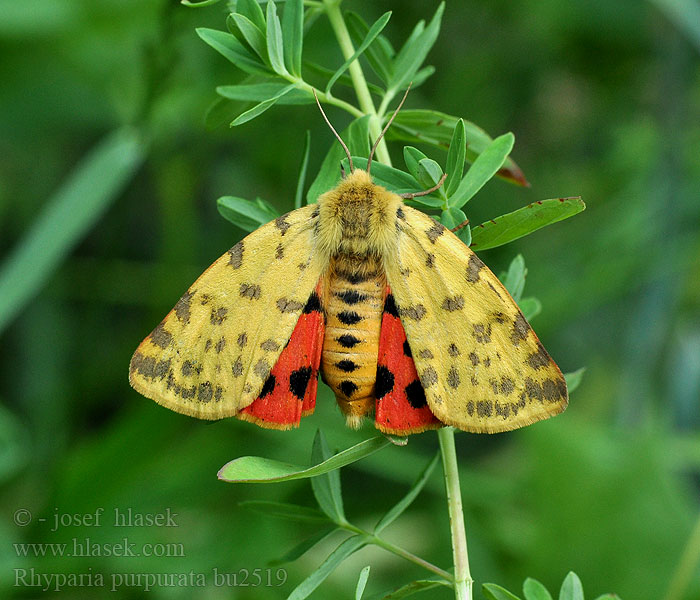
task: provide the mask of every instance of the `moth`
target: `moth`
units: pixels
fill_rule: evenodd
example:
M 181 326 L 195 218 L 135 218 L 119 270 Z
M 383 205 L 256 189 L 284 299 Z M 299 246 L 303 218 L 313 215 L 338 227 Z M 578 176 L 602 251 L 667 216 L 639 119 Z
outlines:
M 291 429 L 315 409 L 319 373 L 333 391 L 349 426 L 356 428 L 373 412 L 375 426 L 384 433 L 404 435 L 448 425 L 470 432 L 491 433 L 515 429 L 563 412 L 569 402 L 565 380 L 508 292 L 481 260 L 453 233 L 427 215 L 405 204 L 400 196 L 374 183 L 370 172 L 375 143 L 364 170 L 354 168 L 349 150 L 328 122 L 346 151 L 351 170 L 336 187 L 320 196 L 317 202 L 290 212 L 259 228 L 226 252 L 201 275 L 135 352 L 130 362 L 130 383 L 137 391 L 171 410 L 202 419 L 236 417 L 267 428 Z

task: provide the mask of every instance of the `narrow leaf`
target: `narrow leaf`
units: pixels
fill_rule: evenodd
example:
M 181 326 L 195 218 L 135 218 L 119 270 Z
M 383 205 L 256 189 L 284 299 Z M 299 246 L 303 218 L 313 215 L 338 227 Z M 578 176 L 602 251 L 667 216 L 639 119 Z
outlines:
M 333 571 L 341 562 L 358 550 L 365 546 L 366 542 L 362 536 L 352 536 L 340 544 L 316 570 L 296 587 L 288 597 L 287 600 L 302 600 L 308 597 Z
M 260 31 L 265 32 L 266 30 L 266 22 L 260 3 L 256 0 L 237 0 L 235 7 L 235 11 L 245 16 L 256 25 Z
M 253 201 L 242 198 L 230 196 L 225 196 L 217 199 L 217 207 L 220 214 L 229 221 L 238 227 L 249 232 L 253 231 L 262 225 L 278 217 L 279 213 L 270 205 L 266 202 L 260 199 Z
M 443 173 L 442 169 L 437 162 L 429 158 L 424 158 L 419 161 L 419 175 L 417 179 L 425 189 L 429 189 L 435 186 L 439 182 L 442 177 Z M 432 193 L 442 196 L 444 196 L 444 190 L 442 187 Z
M 395 91 L 403 89 L 409 84 L 424 61 L 428 53 L 436 41 L 440 28 L 442 15 L 444 11 L 444 2 L 441 2 L 433 17 L 427 27 L 422 32 L 417 27 L 397 55 L 394 64 L 394 74 L 389 84 L 389 89 Z M 415 35 L 417 31 L 421 32 Z
M 248 456 L 239 458 L 229 462 L 218 472 L 218 478 L 224 481 L 233 482 L 270 483 L 314 477 L 355 462 L 389 445 L 389 441 L 382 436 L 376 436 L 355 445 L 312 467 L 306 468 L 262 457 Z
M 545 226 L 558 222 L 582 212 L 585 208 L 585 204 L 580 197 L 551 199 L 536 202 L 481 224 L 473 228 L 473 236 L 472 247 L 478 250 L 484 250 L 500 246 L 530 234 Z
M 519 307 L 525 318 L 529 321 L 539 314 L 541 313 L 542 307 L 541 302 L 537 298 L 533 297 L 529 297 L 523 298 L 518 302 Z
M 597 600 L 620 600 L 619 596 L 615 594 L 604 594 L 594 599 Z
M 313 96 L 308 92 L 295 87 L 282 96 L 279 96 L 279 92 L 289 87 L 289 83 L 273 82 L 268 83 L 248 84 L 221 86 L 216 88 L 217 93 L 222 97 L 233 100 L 262 102 L 274 96 L 278 96 L 277 103 L 283 105 L 295 105 L 310 104 L 314 102 Z
M 526 277 L 528 272 L 522 255 L 518 254 L 511 262 L 506 275 L 499 278 L 509 293 L 516 302 L 520 300 L 525 284 Z
M 417 71 L 412 80 L 412 85 L 411 89 L 413 90 L 417 89 L 421 85 L 431 76 L 435 73 L 435 66 L 429 65 Z
M 531 578 L 527 578 L 523 585 L 523 592 L 526 600 L 552 600 L 552 596 L 542 583 L 535 579 Z
M 435 467 L 440 456 L 439 451 L 427 464 L 421 472 L 407 494 L 381 518 L 375 527 L 374 533 L 378 534 L 404 512 L 421 492 L 427 482 Z
M 380 35 L 375 42 L 369 45 L 365 53 L 365 57 L 375 74 L 386 84 L 391 77 L 393 70 L 392 59 L 394 55 L 393 49 L 386 38 Z M 369 25 L 356 13 L 348 11 L 345 15 L 347 25 L 354 43 L 359 45 L 363 39 L 365 39 L 369 31 Z
M 383 433 L 384 437 L 388 440 L 394 445 L 402 447 L 408 445 L 408 437 L 404 436 L 399 436 Z
M 305 506 L 271 501 L 253 500 L 238 502 L 239 507 L 246 508 L 255 512 L 278 518 L 289 520 L 307 522 L 318 522 L 329 523 L 328 518 L 320 511 L 314 508 Z
M 450 199 L 450 205 L 460 208 L 466 204 L 501 168 L 512 149 L 514 142 L 514 137 L 512 133 L 507 133 L 495 139 L 478 157 L 471 166 Z
M 403 151 L 404 161 L 408 170 L 415 179 L 418 180 L 419 174 L 419 161 L 427 157 L 423 152 L 416 148 L 411 146 L 405 146 Z
M 233 21 L 245 40 L 263 61 L 267 60 L 266 42 L 264 33 L 249 19 L 245 16 L 237 13 L 232 13 L 230 16 L 231 20 Z
M 302 161 L 300 167 L 295 194 L 295 200 L 294 204 L 295 208 L 299 208 L 302 206 L 303 194 L 307 173 L 310 151 L 310 132 L 308 129 L 305 136 L 302 154 Z
M 315 203 L 320 195 L 336 186 L 341 177 L 340 165 L 345 154 L 339 143 L 334 140 L 327 154 L 315 179 L 311 185 L 307 194 L 307 203 Z M 371 116 L 367 115 L 353 121 L 349 126 L 340 133 L 341 138 L 345 140 L 352 154 L 367 155 L 369 151 L 369 120 Z M 358 143 L 362 148 L 357 148 Z
M 320 530 L 308 538 L 302 541 L 287 552 L 282 557 L 273 560 L 268 563 L 272 566 L 275 566 L 292 562 L 303 556 L 306 552 L 338 529 L 334 527 L 333 527 Z
M 584 600 L 584 594 L 582 584 L 578 576 L 572 571 L 570 571 L 565 578 L 560 589 L 559 600 Z
M 330 78 L 335 71 L 313 62 L 306 60 L 303 62 L 305 69 L 323 78 Z M 351 78 L 347 73 L 340 76 L 337 83 L 355 89 Z M 367 84 L 370 91 L 376 95 L 383 96 L 385 92 L 382 88 L 373 83 L 368 80 Z
M 447 177 L 445 183 L 445 190 L 448 197 L 453 195 L 457 189 L 462 178 L 466 156 L 466 134 L 464 120 L 459 119 L 455 128 L 448 151 L 446 165 L 446 169 Z
M 294 85 L 288 85 L 277 93 L 276 95 L 256 105 L 250 109 L 244 112 L 233 120 L 230 127 L 238 126 L 247 122 L 255 118 L 270 108 L 279 101 L 278 100 L 294 89 Z
M 388 22 L 391 16 L 391 10 L 381 16 L 372 26 L 358 48 L 343 64 L 333 75 L 326 86 L 325 91 L 327 95 L 336 81 L 349 67 L 358 57 L 362 55 L 369 46 L 384 28 Z
M 201 39 L 221 54 L 236 66 L 247 73 L 254 74 L 270 75 L 270 71 L 268 67 L 248 51 L 232 34 L 221 31 L 205 28 L 197 28 L 196 31 Z
M 0 266 L 0 332 L 6 326 L 54 273 L 59 265 L 74 246 L 95 224 L 107 208 L 119 195 L 138 169 L 144 158 L 145 146 L 138 132 L 133 129 L 125 128 L 116 131 L 103 138 L 78 164 L 68 178 L 48 200 L 26 232 Z
M 486 600 L 520 600 L 519 597 L 513 594 L 504 588 L 495 584 L 487 583 L 482 585 L 482 592 Z
M 391 592 L 374 595 L 368 600 L 397 600 L 409 597 L 417 594 L 421 592 L 426 591 L 440 587 L 452 588 L 452 584 L 444 580 L 432 579 L 417 580 L 404 585 Z
M 276 10 L 276 6 L 274 0 L 268 0 L 266 17 L 267 23 L 267 46 L 270 63 L 273 69 L 276 73 L 284 75 L 288 74 L 284 61 L 284 48 L 281 25 Z
M 432 110 L 416 109 L 406 109 L 399 112 L 387 134 L 387 138 L 391 140 L 398 140 L 410 143 L 425 143 L 444 150 L 448 148 L 452 138 L 459 119 L 454 116 Z M 488 146 L 493 140 L 484 130 L 470 121 L 464 120 L 466 139 L 466 161 L 473 162 Z M 523 186 L 529 186 L 521 168 L 509 157 L 496 175 L 510 182 Z
M 366 586 L 370 571 L 370 566 L 368 565 L 361 570 L 355 592 L 355 600 L 361 600 Z
M 396 193 L 416 192 L 422 189 L 419 183 L 409 174 L 389 166 L 374 161 L 371 168 L 372 172 L 372 179 L 377 183 Z M 367 159 L 363 157 L 353 156 L 353 161 L 356 168 L 366 169 Z M 343 163 L 346 169 L 348 168 L 347 159 Z M 422 197 L 416 200 L 424 200 L 428 197 Z
M 450 229 L 455 230 L 454 233 L 468 246 L 471 242 L 471 231 L 466 215 L 461 209 L 455 208 L 449 208 L 442 211 L 440 218 L 441 223 Z
M 340 474 L 339 469 L 334 469 L 312 479 L 311 482 L 313 492 L 319 505 L 325 514 L 331 519 L 336 522 L 340 522 L 345 521 L 341 489 Z M 312 466 L 320 464 L 329 459 L 332 455 L 322 431 L 319 429 L 316 433 L 313 443 L 311 456 Z
M 197 1 L 185 0 L 181 0 L 181 4 L 185 6 L 196 8 L 210 6 L 219 2 L 221 0 L 203 0 Z
M 282 21 L 283 41 L 283 45 L 285 61 L 286 66 L 290 73 L 299 77 L 301 76 L 303 43 L 304 25 L 304 9 L 303 0 L 287 0 L 284 9 Z
M 583 375 L 586 369 L 587 368 L 583 367 L 573 372 L 564 374 L 567 386 L 568 392 L 570 393 L 577 389 L 582 381 Z

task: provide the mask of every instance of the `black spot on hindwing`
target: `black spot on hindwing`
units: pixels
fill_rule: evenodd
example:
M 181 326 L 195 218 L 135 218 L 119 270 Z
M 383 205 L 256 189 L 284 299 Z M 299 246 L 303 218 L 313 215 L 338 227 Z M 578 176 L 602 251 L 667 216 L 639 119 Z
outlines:
M 376 374 L 375 395 L 378 401 L 380 399 L 393 390 L 395 381 L 393 373 L 384 365 L 378 365 Z
M 312 371 L 311 367 L 307 366 L 298 369 L 292 372 L 290 376 L 289 387 L 290 392 L 297 398 L 300 400 L 304 399 L 309 382 L 311 378 Z

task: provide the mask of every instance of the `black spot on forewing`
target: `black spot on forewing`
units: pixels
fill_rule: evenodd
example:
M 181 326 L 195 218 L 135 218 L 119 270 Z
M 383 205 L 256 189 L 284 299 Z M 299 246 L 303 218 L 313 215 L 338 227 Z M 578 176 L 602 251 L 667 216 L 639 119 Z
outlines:
M 222 336 L 219 341 L 217 343 L 215 347 L 215 351 L 220 354 L 224 348 L 226 344 L 226 339 Z
M 483 417 L 490 417 L 493 412 L 493 403 L 490 401 L 477 401 L 477 412 L 478 416 Z
M 210 321 L 212 325 L 221 325 L 226 318 L 227 312 L 228 314 L 228 309 L 224 308 L 225 307 L 221 307 L 217 309 L 212 308 L 210 317 Z
M 360 343 L 361 340 L 354 336 L 350 334 L 344 334 L 335 339 L 344 347 L 347 348 L 351 348 Z
M 190 308 L 191 300 L 195 292 L 189 292 L 189 291 L 183 295 L 177 303 L 174 308 L 176 316 L 180 321 L 185 323 L 185 324 L 189 323 L 191 314 Z
M 263 398 L 273 392 L 276 384 L 276 379 L 274 375 L 270 374 L 265 381 L 260 393 L 259 398 Z
M 247 334 L 244 332 L 239 335 L 237 339 L 237 343 L 240 348 L 244 348 L 248 341 Z
M 438 379 L 437 373 L 433 367 L 428 367 L 424 369 L 420 376 L 420 381 L 423 387 L 424 388 L 428 388 L 436 383 Z
M 164 349 L 168 347 L 172 342 L 172 334 L 165 329 L 162 321 L 153 331 L 150 335 L 151 342 L 155 345 L 159 347 Z
M 412 354 L 410 346 L 407 340 L 405 340 L 403 344 L 403 351 L 404 355 L 410 358 L 412 357 Z
M 406 219 L 405 214 L 401 206 L 400 208 L 397 208 L 396 215 L 398 219 L 404 220 Z
M 245 298 L 258 300 L 261 294 L 261 289 L 259 285 L 245 283 L 241 283 L 239 291 L 240 296 Z
M 395 381 L 393 373 L 384 365 L 378 365 L 376 374 L 375 395 L 378 401 L 380 399 L 393 390 Z
M 457 346 L 453 343 L 451 343 L 448 347 L 448 354 L 453 357 L 460 356 L 460 352 Z
M 466 278 L 469 283 L 474 283 L 480 280 L 479 271 L 485 266 L 483 262 L 474 254 L 472 254 L 469 259 L 466 271 Z
M 459 295 L 453 297 L 446 297 L 441 305 L 442 309 L 447 311 L 452 312 L 460 310 L 464 307 L 465 301 L 463 296 Z
M 429 360 L 434 358 L 434 355 L 431 350 L 427 349 L 423 349 L 418 352 L 418 356 L 422 359 Z
M 284 236 L 287 231 L 291 226 L 287 221 L 287 214 L 279 217 L 274 221 L 276 229 L 280 230 L 281 234 Z
M 473 334 L 477 342 L 484 344 L 491 342 L 491 325 L 486 326 L 483 324 L 473 324 Z
M 321 305 L 319 296 L 314 291 L 310 296 L 303 310 L 303 314 L 308 314 L 312 312 L 321 312 Z
M 561 380 L 546 379 L 542 383 L 543 396 L 546 401 L 551 402 L 557 402 L 561 399 L 566 397 L 566 391 L 565 382 Z
M 232 374 L 236 377 L 238 377 L 242 375 L 243 371 L 243 364 L 240 356 L 235 361 L 232 366 Z
M 356 313 L 358 312 L 345 310 L 338 313 L 337 316 L 340 322 L 346 325 L 353 325 L 361 321 L 363 317 Z
M 415 380 L 407 385 L 404 390 L 409 404 L 415 409 L 423 408 L 427 403 L 424 389 L 419 380 Z
M 237 269 L 241 267 L 244 248 L 242 240 L 232 247 L 228 252 L 230 258 L 228 263 L 233 269 Z
M 456 389 L 460 384 L 460 379 L 459 374 L 456 369 L 452 367 L 449 372 L 447 378 L 447 382 L 449 386 Z
M 253 369 L 254 373 L 262 380 L 266 380 L 270 372 L 271 368 L 270 364 L 264 359 L 260 359 L 256 364 Z
M 278 244 L 278 245 L 275 252 L 275 258 L 279 260 L 283 259 L 284 257 L 284 249 L 282 245 L 283 244 Z
M 279 298 L 276 304 L 279 311 L 285 313 L 297 312 L 303 309 L 305 305 L 298 301 L 286 298 Z
M 345 380 L 340 383 L 339 387 L 341 391 L 346 397 L 350 398 L 358 388 L 356 384 L 349 380 Z
M 213 394 L 213 389 L 211 383 L 207 381 L 199 384 L 197 396 L 198 401 L 205 403 L 207 403 L 211 401 Z
M 290 374 L 289 390 L 297 399 L 302 400 L 304 399 L 309 382 L 311 377 L 312 371 L 311 367 L 308 366 L 297 369 Z
M 422 319 L 427 313 L 425 308 L 422 304 L 418 304 L 414 306 L 413 305 L 400 308 L 400 315 L 403 317 L 409 318 L 417 321 Z
M 505 395 L 509 395 L 514 392 L 515 386 L 514 382 L 511 378 L 503 376 L 501 380 L 500 389 L 501 393 Z
M 525 381 L 525 392 L 530 400 L 536 399 L 541 401 L 543 396 L 542 388 L 540 384 L 528 377 Z
M 273 352 L 279 350 L 280 347 L 278 343 L 271 339 L 267 339 L 260 344 L 261 349 L 265 351 L 268 351 Z
M 551 360 L 548 354 L 542 345 L 538 340 L 537 344 L 538 348 L 537 352 L 533 353 L 529 355 L 527 361 L 528 365 L 535 369 L 539 369 L 547 366 Z
M 473 366 L 477 366 L 480 362 L 480 360 L 477 354 L 473 352 L 469 353 L 469 358 Z
M 384 308 L 384 312 L 398 318 L 399 316 L 398 308 L 397 308 L 393 294 L 388 294 L 385 301 Z
M 429 253 L 426 258 L 426 263 L 425 263 L 428 268 L 433 268 L 435 265 L 435 255 L 431 253 Z
M 518 346 L 521 341 L 526 339 L 530 330 L 530 326 L 529 325 L 524 317 L 519 311 L 513 323 L 513 329 L 510 338 L 514 346 Z
M 445 228 L 442 224 L 435 222 L 426 232 L 427 235 L 431 242 L 434 244 L 438 238 L 444 233 Z
M 359 368 L 357 364 L 351 360 L 345 359 L 334 364 L 339 369 L 345 372 L 353 372 Z

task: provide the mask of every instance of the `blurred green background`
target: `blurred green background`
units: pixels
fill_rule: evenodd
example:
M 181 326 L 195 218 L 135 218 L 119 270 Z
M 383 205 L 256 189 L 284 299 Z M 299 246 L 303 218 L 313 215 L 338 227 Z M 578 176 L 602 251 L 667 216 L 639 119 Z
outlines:
M 347 431 L 327 389 L 320 394 L 317 412 L 295 432 L 271 432 L 234 420 L 206 424 L 165 410 L 131 390 L 126 379 L 131 352 L 206 266 L 244 235 L 217 214 L 215 200 L 223 195 L 266 198 L 283 211 L 291 208 L 305 130 L 311 130 L 311 178 L 333 140 L 314 106 L 277 107 L 238 129 L 204 125 L 217 85 L 239 82 L 243 75 L 195 36 L 194 27 L 226 28 L 224 3 L 196 11 L 165 0 L 0 0 L 0 246 L 3 258 L 3 302 L 18 305 L 2 334 L 0 350 L 0 596 L 8 598 L 284 598 L 341 539 L 335 537 L 287 568 L 288 582 L 281 587 L 158 587 L 147 593 L 134 581 L 110 593 L 112 574 L 231 572 L 262 568 L 314 531 L 313 525 L 274 520 L 238 507 L 246 498 L 313 503 L 308 480 L 268 486 L 223 484 L 215 472 L 231 458 L 251 454 L 306 464 L 315 428 L 322 427 L 333 447 L 343 448 L 374 434 L 369 426 L 359 432 Z M 441 34 L 428 60 L 438 71 L 407 98 L 409 108 L 432 108 L 472 120 L 494 136 L 510 130 L 516 134 L 514 157 L 533 186 L 525 190 L 494 179 L 468 206 L 468 217 L 476 223 L 544 197 L 583 195 L 586 212 L 505 247 L 480 254 L 497 273 L 520 251 L 530 269 L 525 293 L 539 297 L 545 307 L 533 327 L 564 371 L 588 368 L 564 415 L 523 430 L 494 436 L 457 435 L 472 573 L 477 582 L 493 581 L 518 592 L 525 576 L 535 576 L 554 590 L 569 569 L 578 572 L 590 597 L 612 590 L 627 600 L 687 600 L 700 598 L 700 534 L 690 541 L 700 508 L 700 3 L 690 0 L 560 2 L 556 1 L 452 0 L 447 5 Z M 434 433 L 412 437 L 407 447 L 387 449 L 342 471 L 347 514 L 367 526 L 400 497 L 438 446 Z M 388 538 L 446 568 L 452 561 L 442 479 L 437 472 L 416 504 L 386 533 Z M 355 554 L 313 597 L 351 598 L 359 569 L 371 563 L 370 593 L 424 575 L 416 568 L 373 547 Z M 125 535 L 132 543 L 183 543 L 185 557 L 20 557 L 14 544 L 26 542 L 119 542 Z M 438 2 L 377 0 L 346 3 L 370 22 L 387 10 L 396 10 L 384 34 L 400 46 L 417 20 L 431 17 Z M 104 574 L 106 587 L 67 587 L 59 593 L 18 585 L 15 568 L 45 573 Z M 310 31 L 306 47 L 319 62 L 334 68 L 343 62 L 327 22 L 320 18 Z M 176 514 L 177 527 L 112 528 L 114 509 Z M 103 507 L 102 527 L 65 526 L 52 533 L 54 514 L 92 514 Z M 89 208 L 43 212 L 60 194 L 96 198 Z M 666 595 L 685 554 L 689 582 L 683 595 Z M 40 219 L 62 247 L 25 236 Z M 30 281 L 40 290 L 25 303 L 18 293 Z M 18 508 L 32 512 L 29 525 L 16 525 Z M 329 111 L 339 130 L 349 122 L 347 114 Z M 81 166 L 90 173 L 86 183 L 70 179 Z M 23 247 L 15 271 L 4 260 Z M 396 166 L 402 166 L 400 145 L 392 145 Z

